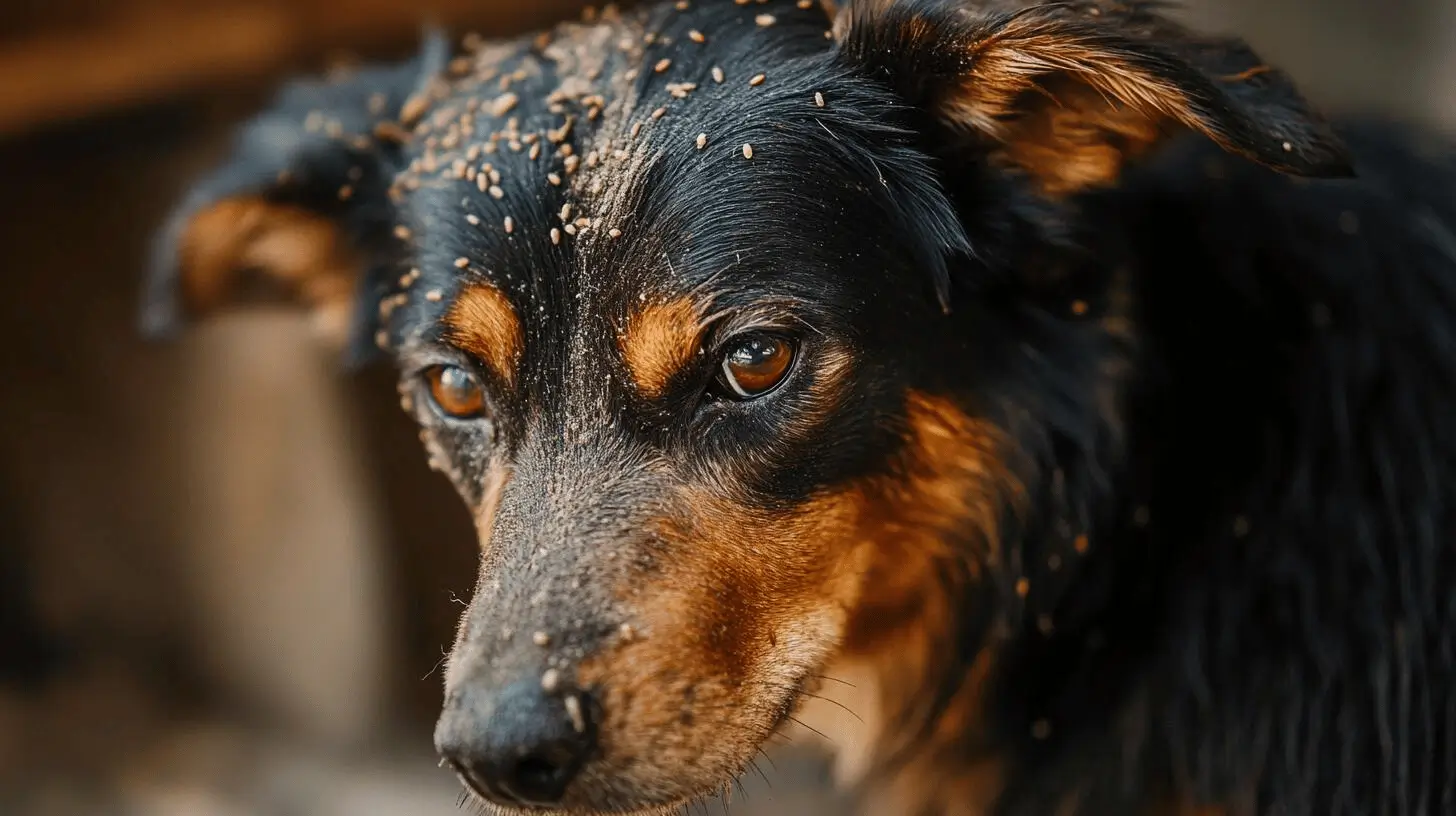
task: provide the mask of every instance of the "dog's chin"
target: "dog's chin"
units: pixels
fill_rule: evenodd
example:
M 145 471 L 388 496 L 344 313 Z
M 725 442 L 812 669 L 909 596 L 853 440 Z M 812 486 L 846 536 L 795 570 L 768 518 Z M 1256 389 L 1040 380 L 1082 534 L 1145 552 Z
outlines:
M 529 808 L 500 805 L 487 801 L 470 791 L 467 809 L 472 807 L 483 816 L 679 816 L 688 805 L 707 797 L 688 797 L 669 804 L 646 806 L 638 809 L 626 810 L 613 810 Z
M 482 797 L 467 786 L 465 790 L 466 796 L 466 809 L 472 809 L 483 816 L 680 816 L 688 806 L 711 799 L 721 791 L 721 786 L 706 791 L 700 795 L 687 796 L 665 803 L 632 805 L 595 808 L 589 805 L 563 806 L 559 808 L 503 805 L 492 802 Z M 730 784 L 735 777 L 729 777 L 723 784 Z

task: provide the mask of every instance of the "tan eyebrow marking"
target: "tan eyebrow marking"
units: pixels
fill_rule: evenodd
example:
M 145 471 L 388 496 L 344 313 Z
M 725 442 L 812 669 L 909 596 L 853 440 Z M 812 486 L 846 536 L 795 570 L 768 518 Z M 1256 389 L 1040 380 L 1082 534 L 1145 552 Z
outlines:
M 456 298 L 444 319 L 447 330 L 447 339 L 484 362 L 501 381 L 508 385 L 515 384 L 518 362 L 524 349 L 524 334 L 522 325 L 507 297 L 497 288 L 484 284 L 472 284 L 463 289 Z
M 644 396 L 653 398 L 661 396 L 674 375 L 692 362 L 701 342 L 704 330 L 701 305 L 692 298 L 682 297 L 673 300 L 649 302 L 628 317 L 626 331 L 619 337 L 619 346 L 633 383 Z

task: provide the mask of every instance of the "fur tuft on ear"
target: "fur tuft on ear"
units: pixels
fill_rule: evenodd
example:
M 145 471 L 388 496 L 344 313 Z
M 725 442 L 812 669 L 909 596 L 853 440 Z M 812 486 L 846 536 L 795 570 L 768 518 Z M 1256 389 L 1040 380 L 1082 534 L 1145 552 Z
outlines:
M 142 329 L 150 336 L 166 336 L 186 322 L 248 299 L 300 303 L 311 310 L 325 339 L 347 350 L 351 362 L 360 362 L 374 353 L 374 280 L 399 258 L 389 187 L 402 161 L 402 144 L 411 137 L 402 120 L 408 100 L 425 93 L 429 82 L 444 70 L 450 47 L 441 35 L 431 32 L 420 55 L 406 63 L 363 69 L 339 80 L 298 82 L 285 88 L 267 110 L 242 128 L 226 161 L 193 187 L 155 239 L 142 312 Z
M 1064 2 L 989 0 L 860 0 L 843 4 L 834 22 L 843 57 L 891 84 L 909 102 L 928 111 L 950 128 L 986 142 L 993 158 L 1028 173 L 1048 195 L 1057 196 L 1115 182 L 1125 165 L 1180 130 L 1195 130 L 1231 152 L 1286 173 L 1327 178 L 1353 175 L 1344 147 L 1319 115 L 1313 112 L 1284 74 L 1268 66 L 1242 41 L 1198 36 L 1155 12 L 1165 4 L 1146 0 L 1071 0 Z

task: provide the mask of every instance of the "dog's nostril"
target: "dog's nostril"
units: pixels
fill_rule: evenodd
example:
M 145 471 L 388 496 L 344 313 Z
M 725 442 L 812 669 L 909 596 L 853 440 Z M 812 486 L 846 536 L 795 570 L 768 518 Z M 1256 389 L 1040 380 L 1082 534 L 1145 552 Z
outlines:
M 505 786 L 525 801 L 538 802 L 557 801 L 570 779 L 571 758 L 558 756 L 554 758 L 543 753 L 526 757 L 517 762 Z
M 576 704 L 568 706 L 562 697 L 545 694 L 538 680 L 513 685 L 493 694 L 486 688 L 461 689 L 443 714 L 436 741 L 449 766 L 479 795 L 498 804 L 548 807 L 558 804 L 596 746 L 596 728 L 585 715 L 580 698 L 571 698 Z M 483 719 L 478 712 L 490 711 Z

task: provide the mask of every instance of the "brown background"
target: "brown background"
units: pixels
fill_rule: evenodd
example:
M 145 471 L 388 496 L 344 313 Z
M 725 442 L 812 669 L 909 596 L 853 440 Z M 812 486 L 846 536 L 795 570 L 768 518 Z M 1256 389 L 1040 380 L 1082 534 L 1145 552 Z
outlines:
M 0 813 L 285 814 L 455 814 L 455 785 L 429 757 L 429 732 L 440 679 L 431 673 L 472 584 L 474 553 L 468 518 L 444 481 L 427 470 L 412 427 L 397 409 L 389 370 L 342 376 L 294 315 L 237 316 L 197 330 L 182 345 L 149 347 L 133 334 L 136 293 L 147 240 L 180 188 L 221 151 L 230 125 L 254 109 L 279 78 L 355 54 L 386 56 L 409 50 L 425 18 L 494 35 L 531 29 L 580 6 L 566 0 L 9 0 L 0 6 L 0 242 L 5 251 L 0 293 Z M 1241 31 L 1327 107 L 1374 109 L 1456 125 L 1456 0 L 1203 0 L 1188 11 L 1195 23 Z M 809 760 L 784 755 L 771 793 L 757 780 L 739 814 L 839 812 L 812 793 L 820 769 Z

